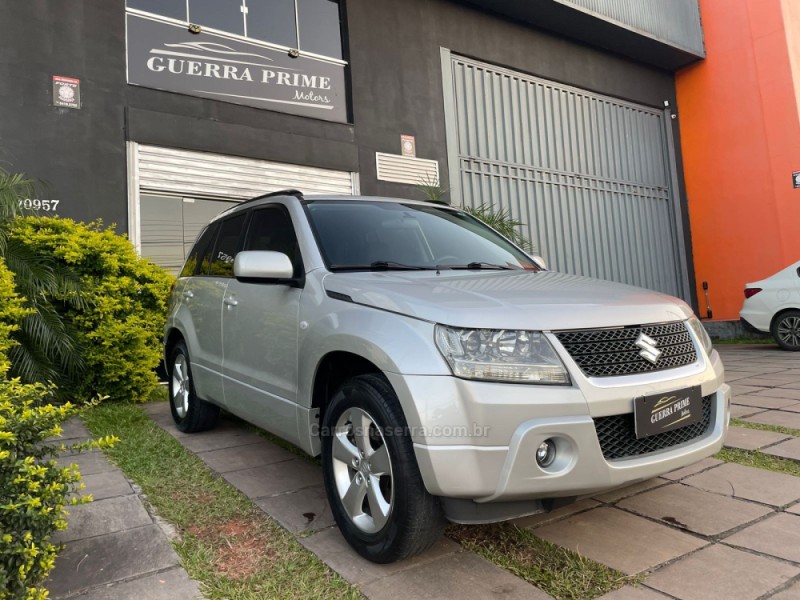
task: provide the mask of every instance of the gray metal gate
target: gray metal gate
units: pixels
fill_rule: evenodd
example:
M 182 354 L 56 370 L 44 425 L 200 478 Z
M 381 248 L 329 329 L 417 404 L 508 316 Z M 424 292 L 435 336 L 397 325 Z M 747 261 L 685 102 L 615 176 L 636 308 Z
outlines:
M 523 231 L 552 269 L 622 282 L 689 298 L 679 206 L 673 197 L 674 177 L 671 165 L 671 136 L 665 125 L 664 112 L 456 56 L 443 49 L 443 63 L 451 191 L 455 203 L 475 207 L 485 203 L 508 211 L 525 224 Z

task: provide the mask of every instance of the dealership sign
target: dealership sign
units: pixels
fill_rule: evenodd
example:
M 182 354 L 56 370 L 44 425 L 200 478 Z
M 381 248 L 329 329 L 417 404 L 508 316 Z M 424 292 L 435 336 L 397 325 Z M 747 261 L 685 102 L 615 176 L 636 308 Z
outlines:
M 293 58 L 284 52 L 210 33 L 192 34 L 186 27 L 167 23 L 132 14 L 127 14 L 127 44 L 128 82 L 137 85 L 338 122 L 347 122 L 344 65 L 303 57 Z

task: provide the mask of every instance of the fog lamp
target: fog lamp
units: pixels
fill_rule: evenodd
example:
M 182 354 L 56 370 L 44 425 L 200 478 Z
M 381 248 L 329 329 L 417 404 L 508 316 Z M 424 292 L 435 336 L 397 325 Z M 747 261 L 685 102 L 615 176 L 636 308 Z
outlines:
M 551 438 L 541 443 L 537 449 L 536 454 L 536 460 L 538 465 L 542 468 L 546 468 L 552 465 L 556 456 L 556 447 L 555 443 Z

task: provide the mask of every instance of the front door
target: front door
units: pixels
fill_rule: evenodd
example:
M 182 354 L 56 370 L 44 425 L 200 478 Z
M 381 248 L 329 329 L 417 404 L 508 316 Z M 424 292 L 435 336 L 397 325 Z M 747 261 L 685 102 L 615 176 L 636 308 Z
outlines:
M 299 305 L 302 289 L 285 284 L 257 282 L 244 282 L 232 279 L 228 286 L 223 303 L 223 374 L 226 408 L 243 418 L 286 439 L 297 442 L 296 410 L 298 365 L 298 327 Z M 287 210 L 280 204 L 254 210 L 243 250 L 265 250 L 281 252 L 288 255 L 295 267 L 295 277 L 303 272 L 302 261 L 293 225 Z

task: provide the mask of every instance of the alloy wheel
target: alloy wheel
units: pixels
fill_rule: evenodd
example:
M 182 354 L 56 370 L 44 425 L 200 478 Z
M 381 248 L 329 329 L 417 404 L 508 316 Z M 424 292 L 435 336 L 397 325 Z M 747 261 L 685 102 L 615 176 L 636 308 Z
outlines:
M 184 419 L 189 409 L 190 391 L 190 376 L 186 357 L 182 354 L 178 354 L 175 359 L 172 371 L 172 379 L 170 388 L 171 394 L 171 401 L 179 418 Z
M 796 347 L 800 346 L 800 317 L 796 316 L 787 316 L 780 321 L 777 328 L 777 336 L 785 345 Z
M 332 442 L 332 465 L 336 489 L 343 508 L 354 525 L 365 533 L 376 533 L 385 526 L 392 512 L 394 500 L 394 489 L 391 460 L 385 439 L 374 419 L 364 410 L 353 407 L 344 411 L 337 421 Z

